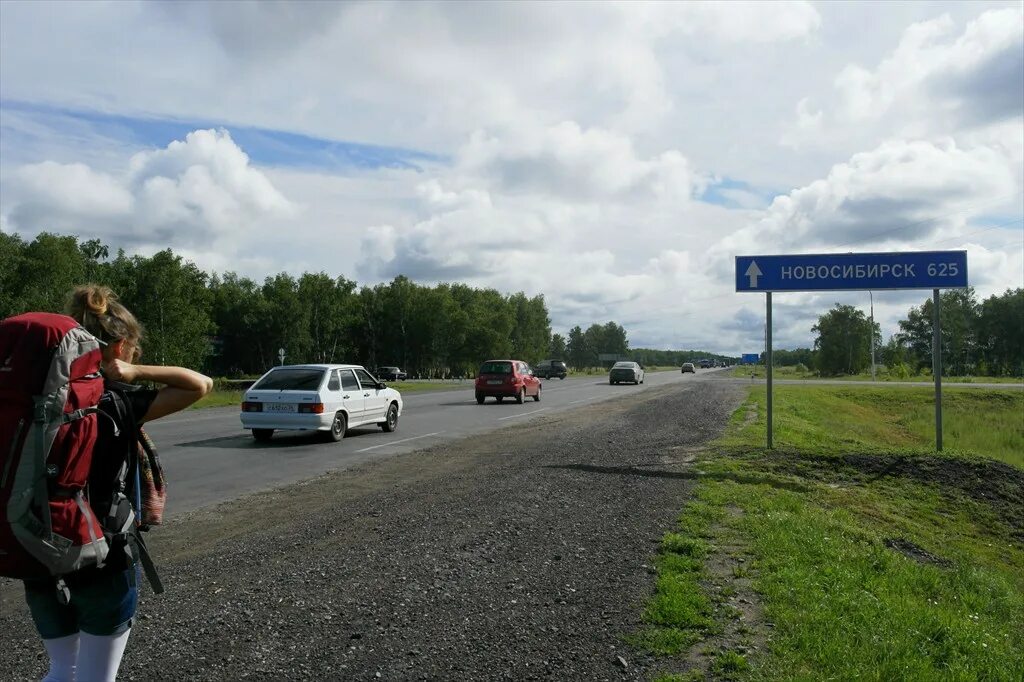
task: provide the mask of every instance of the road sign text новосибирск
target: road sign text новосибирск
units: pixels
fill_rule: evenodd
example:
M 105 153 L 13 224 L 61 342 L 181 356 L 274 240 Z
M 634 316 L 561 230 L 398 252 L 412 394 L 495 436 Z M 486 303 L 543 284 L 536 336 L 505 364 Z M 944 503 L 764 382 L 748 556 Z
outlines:
M 736 256 L 736 291 L 741 292 L 912 289 L 963 288 L 967 286 L 967 260 L 965 251 L 940 251 L 932 252 L 821 254 L 805 254 L 762 256 Z

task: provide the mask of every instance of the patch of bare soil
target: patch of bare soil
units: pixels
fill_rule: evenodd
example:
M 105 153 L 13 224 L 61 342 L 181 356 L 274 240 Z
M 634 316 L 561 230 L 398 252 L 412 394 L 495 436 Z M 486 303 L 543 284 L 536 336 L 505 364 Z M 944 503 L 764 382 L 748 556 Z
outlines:
M 953 564 L 948 560 L 937 556 L 925 550 L 909 540 L 902 538 L 892 538 L 884 540 L 885 546 L 898 552 L 910 559 L 922 564 L 928 564 L 943 567 L 948 567 Z
M 762 455 L 770 468 L 776 471 L 829 482 L 852 479 L 860 483 L 869 483 L 886 478 L 905 478 L 954 492 L 990 506 L 1004 519 L 1016 537 L 1024 538 L 1024 470 L 994 460 L 957 458 L 934 455 L 913 455 L 874 453 L 849 453 L 838 455 L 812 455 L 777 450 Z
M 715 524 L 712 528 L 711 552 L 705 562 L 706 579 L 702 584 L 714 603 L 713 619 L 716 624 L 710 635 L 692 647 L 687 657 L 689 671 L 699 670 L 708 679 L 713 679 L 712 664 L 716 654 L 732 651 L 750 659 L 763 651 L 767 638 L 766 630 L 760 598 L 752 583 L 755 572 L 753 557 L 732 523 L 744 514 L 743 510 L 733 505 L 726 508 L 729 516 L 723 523 Z

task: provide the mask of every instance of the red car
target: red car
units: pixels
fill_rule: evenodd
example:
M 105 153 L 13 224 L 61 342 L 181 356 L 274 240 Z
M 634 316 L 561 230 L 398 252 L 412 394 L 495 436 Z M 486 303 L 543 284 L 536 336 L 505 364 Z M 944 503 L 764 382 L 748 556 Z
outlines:
M 540 401 L 541 393 L 541 382 L 525 362 L 518 360 L 488 360 L 482 364 L 475 382 L 475 396 L 478 404 L 483 404 L 486 397 L 495 397 L 499 403 L 506 397 L 515 398 L 518 403 L 523 403 L 528 395 L 536 401 Z

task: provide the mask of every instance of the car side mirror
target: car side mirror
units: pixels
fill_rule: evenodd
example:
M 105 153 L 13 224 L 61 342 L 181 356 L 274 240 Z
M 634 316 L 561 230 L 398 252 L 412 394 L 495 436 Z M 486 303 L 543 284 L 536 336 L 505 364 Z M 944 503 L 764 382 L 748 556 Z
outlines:
M 382 381 L 378 381 L 376 387 L 378 390 L 387 388 L 387 384 L 386 383 Z

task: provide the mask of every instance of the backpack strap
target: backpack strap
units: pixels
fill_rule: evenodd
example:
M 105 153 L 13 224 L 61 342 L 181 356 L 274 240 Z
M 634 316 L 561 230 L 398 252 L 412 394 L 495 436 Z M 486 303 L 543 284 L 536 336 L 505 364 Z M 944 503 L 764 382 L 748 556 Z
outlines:
M 125 533 L 128 548 L 134 560 L 142 565 L 143 571 L 155 594 L 164 593 L 164 587 L 141 533 L 141 529 L 137 522 L 141 509 L 139 475 L 140 428 L 135 418 L 130 401 L 124 399 L 119 389 L 108 385 L 108 390 L 122 426 L 126 431 L 128 439 L 128 457 L 120 468 L 115 482 L 121 494 L 125 493 L 128 481 L 132 481 L 132 507 L 135 518 Z

